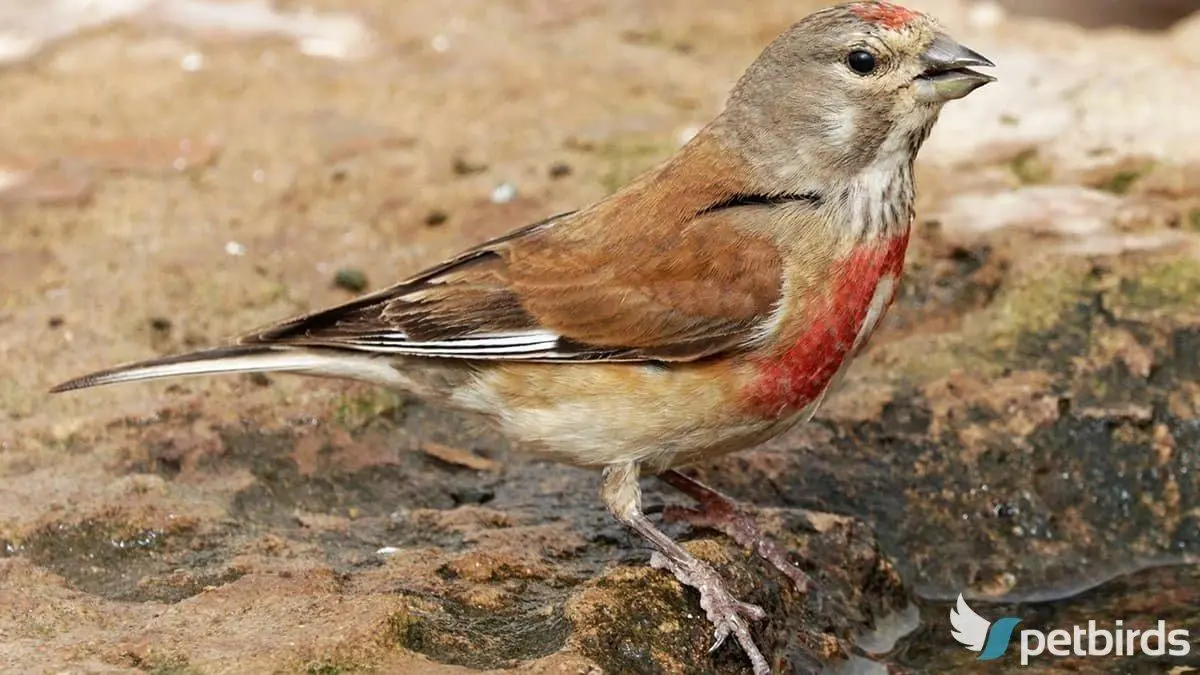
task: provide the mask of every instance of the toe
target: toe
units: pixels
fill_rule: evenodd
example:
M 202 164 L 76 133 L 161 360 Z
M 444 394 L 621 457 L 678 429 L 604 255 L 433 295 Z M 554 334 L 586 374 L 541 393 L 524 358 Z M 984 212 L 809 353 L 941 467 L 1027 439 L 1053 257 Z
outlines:
M 739 613 L 753 621 L 758 621 L 762 620 L 767 616 L 765 610 L 756 605 L 747 603 L 740 603 Z

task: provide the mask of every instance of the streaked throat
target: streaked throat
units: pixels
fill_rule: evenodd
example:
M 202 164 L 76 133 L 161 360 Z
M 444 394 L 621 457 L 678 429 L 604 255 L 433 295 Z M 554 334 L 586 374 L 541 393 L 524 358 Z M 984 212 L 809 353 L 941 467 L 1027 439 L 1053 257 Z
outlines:
M 876 152 L 875 159 L 851 181 L 845 196 L 850 210 L 850 221 L 857 239 L 890 238 L 906 232 L 914 215 L 915 188 L 914 181 L 914 164 L 918 151 L 931 130 L 934 120 L 915 126 L 895 125 Z

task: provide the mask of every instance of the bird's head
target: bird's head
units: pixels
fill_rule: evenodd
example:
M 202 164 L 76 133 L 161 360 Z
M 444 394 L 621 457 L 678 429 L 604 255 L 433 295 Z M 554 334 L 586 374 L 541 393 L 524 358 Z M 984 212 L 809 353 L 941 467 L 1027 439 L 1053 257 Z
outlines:
M 753 151 L 756 162 L 778 170 L 833 172 L 832 180 L 869 169 L 874 165 L 892 165 L 897 161 L 912 160 L 946 102 L 965 96 L 995 79 L 970 68 L 993 65 L 988 59 L 951 39 L 930 16 L 886 2 L 861 1 L 834 6 L 812 14 L 790 28 L 762 52 L 732 92 L 725 116 L 731 128 Z

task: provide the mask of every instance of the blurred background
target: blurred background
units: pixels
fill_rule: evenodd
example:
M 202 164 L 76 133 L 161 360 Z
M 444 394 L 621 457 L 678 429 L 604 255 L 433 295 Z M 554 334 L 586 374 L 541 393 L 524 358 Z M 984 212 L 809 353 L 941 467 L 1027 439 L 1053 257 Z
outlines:
M 1020 14 L 1053 18 L 1073 22 L 1085 27 L 1126 26 L 1143 29 L 1161 29 L 1166 28 L 1200 8 L 1200 4 L 1192 0 L 1100 0 L 1094 3 L 1081 0 L 1000 0 L 999 5 Z
M 99 367 L 202 346 L 396 281 L 489 236 L 599 199 L 672 152 L 719 112 L 729 87 L 767 41 L 825 1 L 793 0 L 0 0 L 0 664 L 21 664 L 23 672 L 689 672 L 742 672 L 736 648 L 707 655 L 710 634 L 691 597 L 645 565 L 645 554 L 596 504 L 594 474 L 524 459 L 477 425 L 393 394 L 350 383 L 256 376 L 157 382 L 49 397 L 47 386 Z M 764 447 L 695 468 L 702 478 L 792 524 L 782 534 L 832 592 L 823 616 L 781 586 L 729 541 L 688 532 L 773 618 L 757 629 L 779 659 L 819 645 L 858 657 L 847 672 L 1017 672 L 1015 661 L 981 664 L 949 638 L 948 603 L 961 591 L 984 616 L 1020 615 L 1028 627 L 1061 627 L 1090 618 L 1200 628 L 1200 368 L 1200 88 L 1200 4 L 1183 0 L 911 0 L 940 19 L 955 37 L 995 61 L 999 82 L 947 107 L 918 162 L 919 204 L 903 293 L 884 328 L 816 419 Z M 1200 662 L 1149 658 L 1121 661 L 1045 660 L 1045 672 L 1162 672 Z M 652 506 L 679 500 L 646 481 Z

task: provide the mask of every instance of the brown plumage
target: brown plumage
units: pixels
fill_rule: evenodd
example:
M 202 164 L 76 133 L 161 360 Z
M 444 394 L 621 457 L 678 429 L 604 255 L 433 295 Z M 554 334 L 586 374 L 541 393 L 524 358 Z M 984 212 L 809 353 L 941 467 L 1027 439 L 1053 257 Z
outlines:
M 373 350 L 386 348 L 405 353 L 488 359 L 518 357 L 513 350 L 472 348 L 471 338 L 518 333 L 554 333 L 553 344 L 518 354 L 520 358 L 545 361 L 616 360 L 688 361 L 749 346 L 780 297 L 782 261 L 779 250 L 765 234 L 741 227 L 730 214 L 744 207 L 748 195 L 738 183 L 693 185 L 677 179 L 695 165 L 704 163 L 725 176 L 745 175 L 745 168 L 732 166 L 730 156 L 719 154 L 714 140 L 705 139 L 612 198 L 592 208 L 551 218 L 481 245 L 382 292 L 273 327 L 240 340 L 245 344 L 277 344 Z M 641 223 L 637 231 L 611 227 L 613 222 Z M 628 249 L 636 245 L 636 254 L 614 257 L 611 251 Z M 531 345 L 545 344 L 534 336 Z
M 365 380 L 485 414 L 523 448 L 562 462 L 604 469 L 601 497 L 612 513 L 654 545 L 652 563 L 698 589 L 718 642 L 733 634 L 759 675 L 770 669 L 751 637 L 748 622 L 763 617 L 762 610 L 736 601 L 713 570 L 659 531 L 640 510 L 639 472 L 664 472 L 670 483 L 724 514 L 737 512 L 728 499 L 670 470 L 677 465 L 746 448 L 811 415 L 852 358 L 867 342 L 895 296 L 903 266 L 913 202 L 912 163 L 943 105 L 992 80 L 966 67 L 991 63 L 947 37 L 929 17 L 887 3 L 856 2 L 820 11 L 792 27 L 765 49 L 734 88 L 725 111 L 678 153 L 604 200 L 578 211 L 549 218 L 463 252 L 393 287 L 249 334 L 232 346 L 113 368 L 61 384 L 54 391 L 160 377 L 228 372 L 274 371 Z M 709 516 L 705 520 L 750 543 L 793 582 L 804 585 L 806 576 L 746 522 Z

